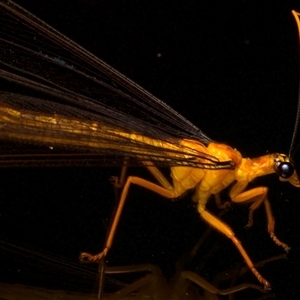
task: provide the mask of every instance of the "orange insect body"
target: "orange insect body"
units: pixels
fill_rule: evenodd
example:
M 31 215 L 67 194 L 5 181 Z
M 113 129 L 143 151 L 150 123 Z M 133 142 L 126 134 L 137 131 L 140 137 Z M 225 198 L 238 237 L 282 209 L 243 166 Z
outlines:
M 233 170 L 212 170 L 200 169 L 185 167 L 171 167 L 171 175 L 173 179 L 174 185 L 174 192 L 176 195 L 180 195 L 187 190 L 193 188 L 199 184 L 199 188 L 202 192 L 206 193 L 215 194 L 222 190 L 235 180 Z M 210 143 L 206 148 L 203 144 L 200 150 L 198 144 L 197 150 L 207 153 L 217 158 L 221 161 L 232 161 L 235 168 L 239 166 L 242 159 L 241 154 L 236 150 L 224 144 Z M 192 147 L 192 141 L 189 142 L 189 147 Z

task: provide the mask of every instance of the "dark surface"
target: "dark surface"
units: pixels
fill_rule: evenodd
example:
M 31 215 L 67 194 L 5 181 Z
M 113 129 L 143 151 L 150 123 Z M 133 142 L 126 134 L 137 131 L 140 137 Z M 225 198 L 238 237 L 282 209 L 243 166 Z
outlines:
M 214 1 L 200 5 L 195 1 L 180 1 L 168 6 L 156 1 L 146 4 L 139 1 L 124 1 L 113 4 L 109 1 L 38 1 L 17 1 L 23 6 L 80 44 L 169 104 L 195 124 L 214 140 L 226 143 L 240 150 L 244 156 L 255 157 L 270 152 L 288 152 L 294 124 L 297 101 L 299 66 L 298 34 L 290 9 L 300 9 L 293 1 L 264 1 L 263 5 L 258 1 Z M 69 258 L 76 263 L 79 252 L 84 251 L 96 252 L 101 249 L 105 234 L 104 221 L 109 217 L 113 206 L 114 194 L 108 179 L 110 175 L 118 175 L 120 169 L 96 168 L 78 168 L 0 169 L 0 210 L 1 240 L 29 249 Z M 113 247 L 107 259 L 109 265 L 141 263 L 151 263 L 159 265 L 168 277 L 174 270 L 174 265 L 179 256 L 192 247 L 203 232 L 205 225 L 199 218 L 195 208 L 188 197 L 176 203 L 170 202 L 140 188 L 132 187 Z M 270 189 L 270 196 L 276 220 L 276 234 L 292 247 L 287 260 L 268 264 L 261 272 L 271 283 L 277 299 L 298 299 L 300 235 L 299 230 L 300 193 L 296 188 L 280 182 L 275 175 L 256 180 L 253 185 L 267 185 Z M 224 218 L 233 228 L 255 262 L 282 253 L 271 241 L 267 234 L 263 209 L 256 213 L 253 228 L 247 231 L 243 228 L 247 221 L 247 206 L 235 206 Z M 42 276 L 40 272 L 48 270 L 40 262 L 26 263 L 31 260 L 2 249 L 1 262 L 1 279 L 5 281 L 54 286 L 59 286 L 65 279 L 73 276 L 54 269 L 53 276 Z M 219 260 L 215 265 L 208 266 L 204 273 L 209 274 L 233 267 L 242 261 L 233 245 L 217 233 L 210 238 L 221 244 L 223 248 L 215 255 Z M 235 299 L 253 299 L 260 294 L 245 292 Z M 149 177 L 146 171 L 134 168 L 130 173 Z M 84 279 L 69 283 L 79 288 Z M 299 151 L 294 158 L 299 166 Z M 252 275 L 246 280 L 257 283 Z M 95 285 L 95 278 L 90 286 Z

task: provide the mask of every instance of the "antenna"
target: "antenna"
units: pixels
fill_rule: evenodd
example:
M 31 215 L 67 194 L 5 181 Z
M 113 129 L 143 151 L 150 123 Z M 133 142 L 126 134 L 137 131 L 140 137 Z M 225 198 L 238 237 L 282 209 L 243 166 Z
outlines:
M 298 99 L 297 111 L 295 124 L 293 133 L 290 147 L 289 151 L 288 156 L 291 157 L 291 153 L 293 150 L 296 136 L 298 131 L 300 115 L 300 78 L 299 80 Z M 294 10 L 292 10 L 292 13 L 295 19 L 297 25 L 299 37 L 299 42 L 300 40 L 300 19 L 299 21 L 300 14 L 298 13 Z

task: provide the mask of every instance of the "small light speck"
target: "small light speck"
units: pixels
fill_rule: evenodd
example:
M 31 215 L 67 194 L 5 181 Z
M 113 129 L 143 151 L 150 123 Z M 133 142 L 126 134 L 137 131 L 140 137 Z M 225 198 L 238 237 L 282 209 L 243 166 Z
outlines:
M 158 53 L 157 56 L 159 58 L 163 55 L 160 53 Z

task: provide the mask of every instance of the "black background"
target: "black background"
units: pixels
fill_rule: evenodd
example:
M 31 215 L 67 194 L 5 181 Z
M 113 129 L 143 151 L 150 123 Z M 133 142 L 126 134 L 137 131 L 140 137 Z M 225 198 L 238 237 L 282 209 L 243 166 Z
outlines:
M 243 156 L 255 157 L 270 152 L 288 152 L 296 114 L 299 68 L 298 34 L 290 9 L 300 10 L 295 1 L 230 1 L 177 1 L 167 4 L 160 1 L 43 1 L 36 2 L 23 0 L 17 2 L 68 36 L 166 102 L 198 126 L 212 139 L 226 143 L 240 150 Z M 118 175 L 119 169 L 97 167 L 89 168 L 0 169 L 0 219 L 2 240 L 29 249 L 67 257 L 76 263 L 80 251 L 98 252 L 103 245 L 105 230 L 103 223 L 108 219 L 113 206 L 114 194 L 108 179 L 110 175 Z M 180 255 L 192 247 L 206 228 L 188 197 L 178 202 L 170 202 L 140 188 L 132 187 L 113 247 L 107 258 L 109 265 L 122 265 L 147 262 L 159 265 L 168 277 L 174 270 L 174 264 Z M 300 293 L 297 289 L 300 277 L 299 192 L 296 188 L 278 181 L 275 174 L 265 178 L 255 180 L 254 185 L 268 185 L 276 222 L 276 234 L 292 247 L 288 260 L 272 263 L 260 271 L 272 283 L 277 299 L 298 299 Z M 253 260 L 258 261 L 283 252 L 270 241 L 266 231 L 265 217 L 263 209 L 256 213 L 253 228 L 247 231 L 243 228 L 247 221 L 247 206 L 234 206 L 224 219 L 234 228 Z M 52 285 L 54 279 L 40 283 L 41 274 L 36 265 L 32 267 L 33 281 L 23 280 L 22 271 L 28 269 L 16 255 L 3 251 L 3 261 L 2 278 L 34 285 L 34 277 L 39 285 Z M 233 245 L 220 235 L 216 234 L 211 238 L 223 246 L 218 255 L 225 269 L 233 267 L 242 261 Z M 133 169 L 130 173 L 149 178 L 147 172 L 141 169 Z M 245 293 L 235 299 L 253 299 L 260 294 Z M 248 280 L 256 284 L 256 279 L 251 275 Z M 294 157 L 299 166 L 299 153 Z M 210 268 L 206 273 L 215 272 Z

